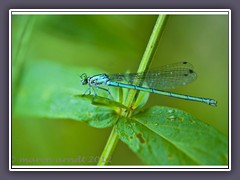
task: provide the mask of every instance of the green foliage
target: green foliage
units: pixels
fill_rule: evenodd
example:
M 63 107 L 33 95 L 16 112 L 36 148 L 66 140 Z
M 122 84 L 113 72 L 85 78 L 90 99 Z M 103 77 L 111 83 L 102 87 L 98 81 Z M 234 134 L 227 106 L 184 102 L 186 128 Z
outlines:
M 138 155 L 145 163 L 159 165 L 202 165 L 223 165 L 228 163 L 228 143 L 227 138 L 210 126 L 200 121 L 188 113 L 172 108 L 155 106 L 140 113 L 130 119 L 122 119 L 118 121 L 117 130 L 119 136 L 121 140 L 128 144 L 131 149 L 138 154 Z
M 228 161 L 227 138 L 210 126 L 198 120 L 189 114 L 180 110 L 164 107 L 157 106 L 135 114 L 130 118 L 121 118 L 118 120 L 120 112 L 126 110 L 125 106 L 117 102 L 99 96 L 95 97 L 88 95 L 84 96 L 80 95 L 82 90 L 80 86 L 79 78 L 69 78 L 68 74 L 76 73 L 78 68 L 67 68 L 58 64 L 45 61 L 37 61 L 27 65 L 24 75 L 21 81 L 21 88 L 18 94 L 15 109 L 15 115 L 54 118 L 67 118 L 87 123 L 93 127 L 102 128 L 111 126 L 117 123 L 117 132 L 121 140 L 127 144 L 146 164 L 165 165 L 190 165 L 194 164 L 209 165 L 214 165 L 227 164 Z M 81 69 L 81 72 L 91 72 L 87 69 Z
M 16 105 L 14 109 L 14 114 L 22 116 L 32 116 L 52 118 L 66 118 L 85 122 L 94 127 L 102 128 L 110 126 L 115 123 L 117 115 L 113 109 L 117 106 L 124 107 L 124 106 L 116 102 L 99 97 L 91 98 L 87 96 L 79 99 L 79 94 L 82 94 L 87 87 L 80 90 L 80 78 L 76 76 L 71 77 L 78 74 L 75 72 L 79 72 L 77 68 L 67 68 L 58 64 L 45 61 L 37 61 L 26 65 L 24 76 L 21 81 L 21 87 L 18 93 Z M 96 105 L 100 101 L 101 106 L 92 106 L 92 100 Z M 91 72 L 86 69 L 85 70 L 81 69 L 82 72 Z M 108 103 L 108 107 L 112 107 L 112 109 L 104 107 Z
M 130 118 L 120 116 L 129 109 L 122 103 L 126 101 L 126 89 L 117 94 L 117 88 L 111 89 L 111 93 L 117 98 L 119 102 L 106 98 L 106 94 L 98 92 L 98 96 L 87 95 L 81 96 L 87 88 L 80 84 L 79 72 L 91 75 L 105 72 L 92 67 L 103 67 L 116 72 L 121 72 L 132 66 L 136 68 L 136 63 L 142 55 L 148 36 L 156 17 L 144 16 L 100 16 L 41 16 L 42 21 L 36 29 L 45 29 L 45 33 L 34 31 L 35 38 L 27 47 L 25 43 L 15 44 L 13 50 L 13 58 L 17 59 L 12 68 L 13 101 L 13 117 L 25 117 L 30 116 L 39 118 L 44 117 L 54 119 L 70 119 L 86 123 L 93 127 L 102 128 L 114 126 L 120 139 L 128 145 L 139 157 L 144 162 L 151 165 L 228 165 L 228 139 L 212 127 L 197 119 L 186 112 L 171 108 L 157 106 L 141 111 L 148 99 L 149 93 L 140 93 L 139 97 L 133 107 L 135 111 Z M 209 15 L 202 21 L 196 20 L 191 16 L 176 16 L 170 22 L 159 47 L 160 58 L 156 55 L 155 59 L 161 59 L 161 63 L 166 64 L 169 59 L 176 60 L 180 58 L 187 58 L 208 66 L 209 63 L 215 66 L 215 61 L 228 63 L 220 59 L 226 57 L 211 48 L 215 47 L 220 52 L 226 52 L 227 41 L 219 43 L 219 33 L 215 33 L 215 31 L 223 30 L 227 32 L 227 28 L 220 28 L 214 24 L 215 30 L 213 35 L 206 33 L 211 37 L 216 37 L 215 44 L 208 43 L 209 39 L 201 28 L 194 25 L 207 22 L 209 30 L 212 22 L 221 22 L 214 19 L 208 21 Z M 215 118 L 220 121 L 226 119 L 227 93 L 223 95 L 218 93 L 218 99 L 224 97 L 225 101 L 221 100 L 217 113 L 222 118 Z M 49 53 L 48 59 L 52 59 L 52 54 L 56 55 L 55 59 L 60 60 L 62 65 L 49 61 L 32 61 Z M 24 40 L 15 39 L 18 43 L 30 40 L 31 25 Z M 64 66 L 71 58 L 74 63 L 78 68 Z M 31 58 L 26 61 L 25 53 L 32 46 Z M 227 78 L 220 67 L 219 73 L 210 73 L 218 78 L 222 75 Z M 197 90 L 209 83 L 216 83 L 208 78 L 209 82 L 204 81 Z M 201 111 L 211 123 L 212 118 L 204 111 Z M 221 82 L 221 87 L 227 92 L 227 84 Z M 122 65 L 120 66 L 110 67 L 113 63 Z M 182 21 L 189 26 L 187 30 L 184 26 Z M 203 47 L 210 51 L 201 52 Z M 17 135 L 15 135 L 15 142 L 19 141 Z M 197 27 L 193 32 L 190 27 Z M 205 90 L 214 92 L 213 88 L 209 89 Z M 227 35 L 224 31 L 220 36 Z M 223 49 L 217 47 L 223 44 Z M 81 67 L 91 66 L 90 69 Z M 197 43 L 193 45 L 187 41 Z M 15 52 L 22 52 L 19 56 Z M 192 47 L 197 49 L 189 51 Z M 109 23 L 114 29 L 109 28 Z M 224 63 L 222 67 L 228 67 Z M 224 117 L 220 114 L 224 111 Z M 61 41 L 56 40 L 58 36 Z M 195 113 L 196 109 L 190 111 Z M 196 18 L 203 18 L 202 15 Z M 58 52 L 64 49 L 63 53 Z M 214 84 L 213 87 L 220 87 Z M 42 45 L 38 46 L 39 41 Z M 205 47 L 207 43 L 209 48 Z M 26 31 L 25 27 L 21 28 Z

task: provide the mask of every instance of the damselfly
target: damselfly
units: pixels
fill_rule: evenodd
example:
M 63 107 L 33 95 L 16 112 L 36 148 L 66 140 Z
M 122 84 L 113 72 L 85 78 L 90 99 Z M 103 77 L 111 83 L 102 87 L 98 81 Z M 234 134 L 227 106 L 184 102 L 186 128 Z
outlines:
M 88 91 L 91 95 L 91 88 L 96 96 L 97 94 L 97 90 L 100 89 L 107 91 L 110 96 L 111 94 L 108 88 L 104 88 L 104 86 L 109 86 L 125 88 L 132 89 L 154 93 L 171 97 L 187 100 L 195 101 L 205 103 L 209 105 L 216 106 L 218 102 L 213 99 L 193 96 L 164 91 L 166 89 L 172 89 L 180 86 L 185 85 L 193 81 L 197 78 L 197 74 L 194 72 L 193 67 L 190 63 L 186 62 L 180 62 L 178 63 L 170 64 L 159 68 L 150 70 L 149 72 L 137 73 L 110 74 L 110 75 L 105 74 L 101 74 L 90 76 L 88 77 L 85 72 L 80 76 L 82 85 L 88 84 L 88 90 L 84 93 L 85 95 Z M 133 85 L 137 82 L 142 85 Z

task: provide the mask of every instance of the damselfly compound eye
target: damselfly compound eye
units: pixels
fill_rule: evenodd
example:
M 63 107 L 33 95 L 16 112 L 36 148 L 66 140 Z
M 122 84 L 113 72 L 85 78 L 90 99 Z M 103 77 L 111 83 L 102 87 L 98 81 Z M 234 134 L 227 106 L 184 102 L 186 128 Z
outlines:
M 88 79 L 87 81 L 88 78 L 86 74 L 87 73 L 84 73 L 80 76 L 82 85 L 84 85 L 88 83 Z

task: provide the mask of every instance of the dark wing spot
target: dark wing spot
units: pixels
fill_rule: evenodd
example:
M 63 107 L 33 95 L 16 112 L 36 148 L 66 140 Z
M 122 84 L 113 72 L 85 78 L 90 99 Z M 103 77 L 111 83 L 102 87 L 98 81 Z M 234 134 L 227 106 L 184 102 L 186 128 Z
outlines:
M 188 76 L 188 74 L 184 74 L 184 76 Z
M 189 73 L 193 73 L 194 71 L 190 69 L 189 72 Z
M 189 62 L 183 62 L 183 64 L 187 64 Z

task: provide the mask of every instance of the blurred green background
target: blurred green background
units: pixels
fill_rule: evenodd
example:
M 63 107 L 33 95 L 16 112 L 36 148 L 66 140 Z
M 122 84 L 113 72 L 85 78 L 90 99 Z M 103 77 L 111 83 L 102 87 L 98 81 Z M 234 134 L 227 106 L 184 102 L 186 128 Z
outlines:
M 130 71 L 135 73 L 140 62 L 157 17 L 153 15 L 12 15 L 12 69 L 14 74 L 18 64 L 15 60 L 19 50 L 24 49 L 20 46 L 21 34 L 25 29 L 27 22 L 34 22 L 29 41 L 23 46 L 25 49 L 24 62 L 39 60 L 52 61 L 67 66 L 98 68 L 107 73 L 114 73 Z M 199 103 L 186 101 L 152 94 L 145 108 L 155 105 L 174 107 L 190 113 L 199 119 L 209 124 L 227 136 L 228 132 L 228 29 L 228 15 L 170 15 L 165 28 L 153 61 L 152 68 L 180 61 L 187 61 L 194 65 L 198 77 L 196 81 L 186 86 L 178 88 L 174 92 L 196 96 L 212 98 L 218 100 L 218 107 L 213 107 Z M 85 165 L 96 165 L 94 159 L 100 156 L 112 128 L 97 129 L 80 122 L 67 119 L 49 119 L 24 117 L 14 114 L 14 101 L 17 97 L 17 93 L 12 95 L 13 103 L 12 134 L 12 158 L 13 165 L 27 165 L 31 164 L 50 165 L 54 164 Z M 140 165 L 141 161 L 124 143 L 120 142 L 117 147 L 111 159 L 111 165 Z M 83 94 L 86 88 L 82 87 L 79 80 L 79 88 Z M 79 162 L 83 157 L 88 159 L 83 163 Z M 74 73 L 70 75 L 78 80 L 78 76 Z M 21 89 L 21 83 L 18 88 Z

